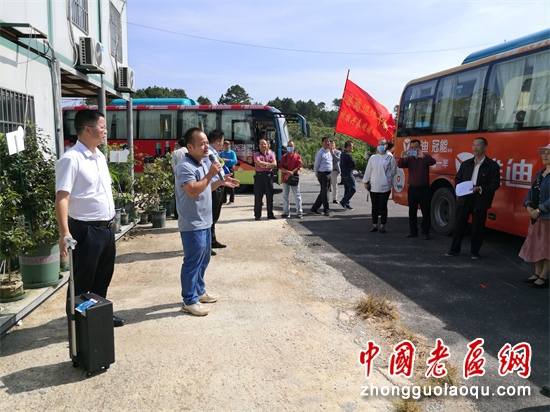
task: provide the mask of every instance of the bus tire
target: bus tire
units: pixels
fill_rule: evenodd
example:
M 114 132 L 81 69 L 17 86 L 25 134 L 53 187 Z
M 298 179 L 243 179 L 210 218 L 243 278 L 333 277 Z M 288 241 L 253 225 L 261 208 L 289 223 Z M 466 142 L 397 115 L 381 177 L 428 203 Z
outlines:
M 432 228 L 435 233 L 443 235 L 450 235 L 454 229 L 455 223 L 456 202 L 456 198 L 451 189 L 443 187 L 436 190 L 431 200 L 431 210 L 430 215 Z

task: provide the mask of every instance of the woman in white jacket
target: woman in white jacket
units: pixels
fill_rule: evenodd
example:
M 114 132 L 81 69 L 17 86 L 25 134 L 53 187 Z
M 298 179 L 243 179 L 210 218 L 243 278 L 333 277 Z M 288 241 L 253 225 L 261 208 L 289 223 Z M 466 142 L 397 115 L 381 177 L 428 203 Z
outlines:
M 385 228 L 388 212 L 387 205 L 391 190 L 392 181 L 397 171 L 396 162 L 394 158 L 387 150 L 387 142 L 385 138 L 378 141 L 377 154 L 370 157 L 364 175 L 363 180 L 365 188 L 370 191 L 372 202 L 372 219 L 373 225 L 369 232 L 376 232 L 385 233 Z M 380 226 L 378 226 L 378 216 L 380 216 Z

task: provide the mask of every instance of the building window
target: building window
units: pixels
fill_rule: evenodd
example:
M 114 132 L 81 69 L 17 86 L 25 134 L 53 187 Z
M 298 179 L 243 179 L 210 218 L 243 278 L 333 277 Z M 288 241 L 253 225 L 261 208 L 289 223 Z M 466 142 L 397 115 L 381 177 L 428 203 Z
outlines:
M 14 131 L 20 126 L 24 128 L 25 126 L 25 118 L 35 123 L 35 118 L 34 97 L 4 89 L 0 89 L 0 133 L 6 133 Z
M 72 5 L 71 12 L 71 19 L 73 23 L 81 29 L 84 33 L 88 34 L 89 29 L 88 20 L 88 0 L 71 0 Z
M 110 7 L 110 51 L 112 56 L 116 58 L 121 63 L 123 59 L 122 52 L 122 31 L 121 14 L 111 2 Z

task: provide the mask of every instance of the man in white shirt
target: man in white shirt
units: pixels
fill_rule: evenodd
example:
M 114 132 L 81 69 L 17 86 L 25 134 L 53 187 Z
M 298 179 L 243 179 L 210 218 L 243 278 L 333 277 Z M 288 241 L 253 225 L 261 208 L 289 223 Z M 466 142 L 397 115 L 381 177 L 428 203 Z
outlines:
M 108 287 L 113 276 L 116 252 L 115 241 L 115 211 L 110 176 L 105 156 L 98 148 L 105 140 L 107 133 L 106 122 L 103 114 L 94 110 L 80 110 L 75 117 L 75 127 L 78 137 L 76 144 L 59 159 L 56 168 L 56 191 L 55 210 L 60 233 L 59 245 L 61 256 L 67 256 L 66 236 L 77 240 L 77 245 L 73 254 L 73 268 L 75 295 L 90 292 L 106 298 Z M 114 326 L 124 326 L 124 320 L 114 315 Z

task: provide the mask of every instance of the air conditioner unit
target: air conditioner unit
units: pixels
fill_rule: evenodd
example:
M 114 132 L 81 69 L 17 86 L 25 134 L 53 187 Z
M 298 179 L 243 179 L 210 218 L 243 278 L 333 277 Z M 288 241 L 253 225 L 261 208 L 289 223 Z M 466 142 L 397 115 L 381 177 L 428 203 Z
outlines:
M 134 85 L 134 72 L 131 68 L 127 67 L 119 67 L 117 75 L 117 85 L 116 90 L 124 92 L 128 92 L 132 93 L 135 92 Z
M 92 73 L 105 73 L 103 66 L 103 45 L 91 37 L 80 37 L 80 48 L 79 63 L 78 67 L 83 68 Z

